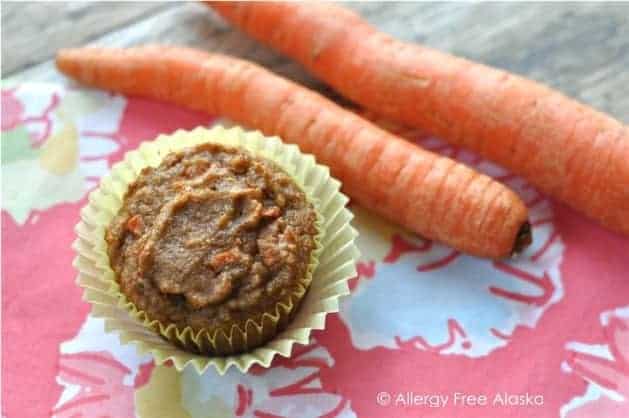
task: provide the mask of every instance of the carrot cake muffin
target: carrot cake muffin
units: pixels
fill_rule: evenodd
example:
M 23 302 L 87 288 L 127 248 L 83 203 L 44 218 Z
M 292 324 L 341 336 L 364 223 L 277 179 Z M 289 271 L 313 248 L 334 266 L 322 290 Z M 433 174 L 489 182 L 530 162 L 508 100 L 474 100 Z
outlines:
M 158 167 L 146 167 L 128 188 L 122 206 L 107 229 L 105 235 L 110 263 L 122 291 L 132 303 L 152 320 L 158 320 L 164 325 L 175 324 L 180 331 L 189 326 L 196 332 L 206 330 L 211 334 L 221 328 L 228 334 L 233 324 L 239 325 L 243 329 L 247 320 L 252 319 L 259 323 L 263 313 L 274 312 L 278 302 L 285 300 L 290 292 L 298 291 L 307 272 L 317 235 L 316 212 L 304 193 L 286 173 L 272 162 L 253 156 L 244 150 L 215 144 L 202 144 L 166 156 Z

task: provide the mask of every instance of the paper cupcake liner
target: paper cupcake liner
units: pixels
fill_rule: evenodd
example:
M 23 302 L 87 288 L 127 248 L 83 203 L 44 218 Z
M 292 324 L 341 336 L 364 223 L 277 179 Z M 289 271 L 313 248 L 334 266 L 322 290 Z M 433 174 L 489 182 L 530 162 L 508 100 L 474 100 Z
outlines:
M 192 327 L 179 328 L 173 324 L 165 324 L 151 318 L 149 314 L 138 309 L 120 290 L 117 282 L 113 283 L 108 293 L 120 299 L 120 304 L 134 317 L 172 343 L 191 352 L 213 356 L 227 355 L 245 352 L 264 344 L 284 328 L 299 306 L 311 282 L 313 273 L 317 266 L 322 247 L 321 242 L 322 237 L 321 214 L 316 210 L 315 226 L 318 231 L 314 238 L 315 245 L 310 257 L 306 271 L 289 293 L 267 311 L 243 321 L 231 321 L 223 326 L 209 330 L 205 329 L 195 331 Z M 245 135 L 232 141 L 226 130 L 211 132 L 201 128 L 192 133 L 180 132 L 183 137 L 157 139 L 167 143 L 165 153 L 160 147 L 153 151 L 160 157 L 174 150 L 169 142 L 175 141 L 177 147 L 186 142 L 189 146 L 197 145 L 208 141 L 243 148 L 259 156 L 274 160 L 278 165 L 283 164 L 283 169 L 304 192 L 308 201 L 317 209 L 317 199 L 312 195 L 313 191 L 303 184 L 304 179 L 298 175 L 293 161 L 287 156 L 285 146 L 257 149 L 257 141 L 253 142 Z M 125 195 L 113 190 L 108 190 L 106 182 L 97 194 L 94 203 L 103 201 L 99 194 L 115 194 L 116 203 L 115 207 L 105 204 L 95 209 L 118 212 Z M 110 262 L 107 257 L 107 249 L 102 240 L 93 244 L 100 257 L 98 266 L 106 269 Z M 134 163 L 129 169 L 146 166 L 148 164 Z M 145 161 L 160 161 L 145 156 Z M 134 159 L 138 156 L 131 153 L 128 158 Z M 136 179 L 140 169 L 131 176 Z
M 348 200 L 339 190 L 341 184 L 330 176 L 328 168 L 317 164 L 313 156 L 302 154 L 296 146 L 284 144 L 276 137 L 265 137 L 258 132 L 245 132 L 239 128 L 226 129 L 218 126 L 210 130 L 198 128 L 190 132 L 178 131 L 172 135 L 158 137 L 155 141 L 143 143 L 137 150 L 127 153 L 123 161 L 113 166 L 110 174 L 101 181 L 100 187 L 90 194 L 88 204 L 81 210 L 81 220 L 75 229 L 78 237 L 74 244 L 77 255 L 74 265 L 79 271 L 77 282 L 84 290 L 84 299 L 92 304 L 92 314 L 105 319 L 106 332 L 118 332 L 123 343 L 135 343 L 141 353 L 152 353 L 158 365 L 170 359 L 179 371 L 190 364 L 201 374 L 213 365 L 221 375 L 232 365 L 245 373 L 254 363 L 268 367 L 276 354 L 289 356 L 294 343 L 307 344 L 312 329 L 323 329 L 326 313 L 339 311 L 338 299 L 349 293 L 347 281 L 356 274 L 355 265 L 359 254 L 355 243 L 356 231 L 349 225 L 353 215 L 345 207 Z M 157 166 L 166 154 L 204 142 L 214 142 L 229 146 L 241 147 L 255 155 L 267 158 L 285 170 L 303 189 L 317 211 L 319 233 L 307 275 L 303 278 L 300 289 L 276 305 L 275 311 L 265 313 L 258 324 L 251 319 L 242 329 L 234 325 L 228 332 L 219 332 L 213 335 L 195 333 L 189 328 L 178 330 L 175 325 L 165 326 L 157 321 L 152 321 L 142 312 L 135 308 L 120 291 L 107 257 L 104 230 L 119 209 L 128 186 L 145 166 Z M 242 354 L 210 357 L 185 351 L 180 346 L 196 351 L 210 351 L 219 355 L 254 346 L 268 340 L 266 344 Z

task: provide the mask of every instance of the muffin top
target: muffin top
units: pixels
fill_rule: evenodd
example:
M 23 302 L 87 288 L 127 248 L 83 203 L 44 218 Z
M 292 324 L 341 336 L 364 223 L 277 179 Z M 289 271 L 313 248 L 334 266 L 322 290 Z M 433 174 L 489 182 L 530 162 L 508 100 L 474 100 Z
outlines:
M 202 144 L 166 156 L 159 167 L 146 167 L 128 188 L 122 206 L 105 232 L 110 263 L 122 291 L 135 306 L 163 324 L 175 324 L 180 329 L 189 326 L 195 330 L 225 328 L 274 310 L 276 303 L 298 288 L 300 280 L 306 275 L 311 254 L 315 247 L 316 213 L 303 192 L 285 172 L 268 160 L 253 156 L 243 150 L 215 144 Z

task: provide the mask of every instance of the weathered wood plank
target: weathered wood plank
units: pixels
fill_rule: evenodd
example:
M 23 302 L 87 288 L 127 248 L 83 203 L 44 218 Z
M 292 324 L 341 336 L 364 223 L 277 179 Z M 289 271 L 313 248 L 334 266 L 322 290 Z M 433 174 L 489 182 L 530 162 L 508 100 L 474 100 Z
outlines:
M 58 3 L 38 2 L 2 3 L 2 75 L 8 75 L 51 58 L 55 50 L 64 46 L 81 45 L 107 33 L 164 9 L 177 6 L 171 3 L 127 2 L 68 2 Z
M 371 22 L 383 30 L 403 39 L 420 42 L 447 51 L 521 74 L 553 86 L 572 96 L 629 123 L 629 3 L 392 3 L 348 3 L 349 7 L 357 9 Z M 131 25 L 94 40 L 97 45 L 124 46 L 153 42 L 188 45 L 208 50 L 225 52 L 256 61 L 281 74 L 330 94 L 329 90 L 304 72 L 300 67 L 252 41 L 230 28 L 204 6 L 196 3 L 184 3 L 162 11 Z M 60 80 L 51 63 L 46 62 L 12 77 L 13 80 Z

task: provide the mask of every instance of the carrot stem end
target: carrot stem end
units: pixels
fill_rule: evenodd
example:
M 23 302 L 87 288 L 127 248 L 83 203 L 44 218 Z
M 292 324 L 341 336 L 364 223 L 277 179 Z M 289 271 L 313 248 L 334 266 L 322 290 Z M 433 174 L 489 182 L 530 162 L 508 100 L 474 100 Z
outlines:
M 517 234 L 515 241 L 512 252 L 512 256 L 515 256 L 519 254 L 525 249 L 532 243 L 532 231 L 530 223 L 527 221 L 522 224 Z

